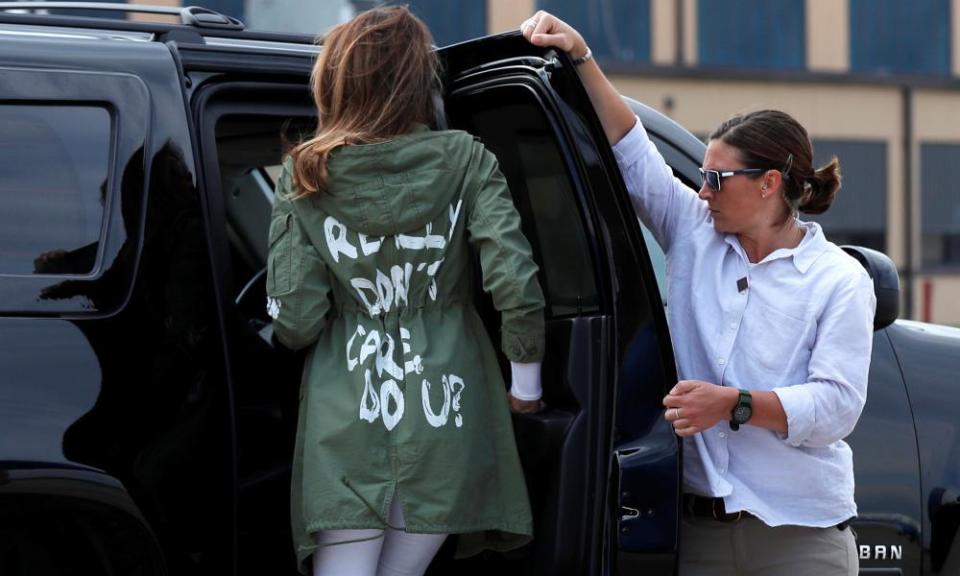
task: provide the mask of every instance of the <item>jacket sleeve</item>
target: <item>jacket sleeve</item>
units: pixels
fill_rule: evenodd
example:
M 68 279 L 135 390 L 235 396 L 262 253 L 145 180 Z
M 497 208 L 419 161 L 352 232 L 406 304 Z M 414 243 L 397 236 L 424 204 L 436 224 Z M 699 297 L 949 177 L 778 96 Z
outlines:
M 514 205 L 504 177 L 499 170 L 495 156 L 475 142 L 475 164 L 480 185 L 472 202 L 467 204 L 468 214 L 467 224 L 470 241 L 478 251 L 482 272 L 484 290 L 491 294 L 495 308 L 501 312 L 502 319 L 501 332 L 502 350 L 510 361 L 521 363 L 538 362 L 542 360 L 544 349 L 544 297 L 537 278 L 538 269 L 533 259 L 530 246 L 520 227 L 520 217 Z
M 330 284 L 329 272 L 326 265 L 302 228 L 293 203 L 289 196 L 291 188 L 291 177 L 285 168 L 278 182 L 270 226 L 268 263 L 266 289 L 267 295 L 267 312 L 273 320 L 274 335 L 283 345 L 295 350 L 307 347 L 316 341 L 325 323 L 330 306 L 329 292 Z

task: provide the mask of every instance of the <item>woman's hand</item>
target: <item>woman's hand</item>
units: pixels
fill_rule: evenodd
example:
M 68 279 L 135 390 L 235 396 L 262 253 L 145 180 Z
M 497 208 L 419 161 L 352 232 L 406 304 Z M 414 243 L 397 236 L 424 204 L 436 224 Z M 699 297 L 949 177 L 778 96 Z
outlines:
M 572 27 L 555 16 L 544 11 L 540 10 L 521 24 L 520 29 L 524 37 L 533 44 L 537 46 L 558 48 L 568 53 L 572 58 L 576 59 L 585 55 L 587 51 L 586 43 L 582 36 Z
M 527 401 L 516 398 L 508 392 L 508 396 L 511 412 L 522 414 L 534 414 L 543 410 L 544 404 L 541 399 Z
M 603 74 L 596 61 L 590 60 L 575 67 L 602 124 L 609 143 L 614 145 L 634 126 L 636 118 L 633 112 L 625 103 L 616 89 Z M 555 48 L 565 51 L 572 59 L 577 60 L 585 56 L 588 49 L 584 38 L 572 27 L 553 15 L 541 10 L 523 22 L 520 27 L 523 36 L 535 46 Z
M 677 435 L 688 436 L 709 429 L 721 420 L 728 420 L 740 394 L 736 388 L 719 386 L 708 382 L 696 380 L 681 380 L 662 401 L 667 408 L 664 419 L 671 422 Z

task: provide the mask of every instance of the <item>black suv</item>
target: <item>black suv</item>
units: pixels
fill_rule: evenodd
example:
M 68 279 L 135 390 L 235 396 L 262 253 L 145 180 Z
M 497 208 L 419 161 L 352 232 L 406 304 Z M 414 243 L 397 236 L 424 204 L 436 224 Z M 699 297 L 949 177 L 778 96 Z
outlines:
M 203 9 L 125 8 L 181 15 L 180 25 L 94 18 L 103 4 L 43 3 L 48 14 L 29 13 L 37 4 L 0 4 L 0 575 L 294 574 L 295 569 L 288 525 L 290 471 L 301 357 L 271 345 L 264 305 L 264 275 L 272 191 L 284 147 L 316 126 L 307 82 L 317 48 L 309 37 L 249 33 L 236 21 Z M 679 443 L 662 416 L 661 397 L 677 378 L 661 292 L 662 254 L 637 221 L 605 136 L 567 56 L 533 47 L 514 32 L 443 48 L 445 114 L 436 122 L 472 132 L 497 154 L 536 255 L 547 300 L 546 412 L 514 420 L 535 516 L 535 541 L 522 550 L 454 561 L 450 544 L 433 562 L 431 574 L 673 574 L 678 544 Z M 895 320 L 899 296 L 895 270 L 886 256 L 850 247 L 875 278 L 879 304 L 867 406 L 851 441 L 856 461 L 859 549 L 863 574 L 960 574 L 960 387 L 960 330 Z M 631 102 L 679 179 L 694 183 L 705 146 L 681 127 L 647 107 Z M 497 317 L 486 299 L 478 304 L 496 340 Z

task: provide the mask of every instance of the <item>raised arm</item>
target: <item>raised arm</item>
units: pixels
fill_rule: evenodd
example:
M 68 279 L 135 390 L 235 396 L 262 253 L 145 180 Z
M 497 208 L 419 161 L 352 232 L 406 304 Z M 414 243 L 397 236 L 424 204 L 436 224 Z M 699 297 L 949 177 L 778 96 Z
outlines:
M 634 114 L 624 102 L 616 89 L 605 76 L 595 60 L 591 59 L 577 67 L 580 78 L 602 123 L 606 136 L 610 144 L 616 144 L 633 126 L 636 120 Z M 567 52 L 574 60 L 587 54 L 588 48 L 582 36 L 572 27 L 553 15 L 541 10 L 521 25 L 521 32 L 533 44 L 537 46 L 558 48 Z
M 643 126 L 592 58 L 577 67 L 582 82 L 600 119 L 606 136 L 614 152 L 637 215 L 652 232 L 663 250 L 669 254 L 676 238 L 683 236 L 707 215 L 707 209 L 696 193 L 678 180 L 648 137 Z M 567 51 L 574 59 L 583 57 L 588 49 L 583 38 L 575 29 L 558 18 L 544 11 L 539 11 L 521 24 L 521 31 L 530 42 L 538 46 L 553 47 Z
M 478 250 L 483 279 L 483 289 L 492 296 L 494 307 L 501 312 L 501 340 L 502 350 L 511 363 L 511 405 L 514 411 L 530 412 L 539 410 L 542 389 L 540 370 L 545 347 L 544 300 L 530 246 L 520 227 L 520 217 L 514 205 L 504 177 L 500 171 L 494 155 L 476 142 L 474 153 L 476 167 L 481 185 L 467 205 L 469 241 Z

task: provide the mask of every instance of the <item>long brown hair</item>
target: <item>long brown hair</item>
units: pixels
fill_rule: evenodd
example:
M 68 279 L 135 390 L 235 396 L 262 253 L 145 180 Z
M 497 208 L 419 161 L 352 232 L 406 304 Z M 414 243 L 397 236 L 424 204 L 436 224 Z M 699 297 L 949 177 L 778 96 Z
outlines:
M 774 110 L 761 110 L 742 115 L 737 115 L 722 123 L 710 136 L 738 149 L 741 159 L 748 167 L 779 170 L 783 176 L 781 194 L 790 211 L 794 213 L 798 211 L 811 214 L 820 214 L 828 209 L 841 185 L 841 178 L 838 159 L 834 157 L 829 163 L 818 169 L 813 168 L 813 148 L 806 129 L 787 113 Z
M 318 127 L 314 136 L 294 147 L 290 152 L 293 162 L 293 179 L 300 195 L 314 194 L 327 188 L 329 156 L 338 146 L 382 142 L 411 131 L 415 124 L 433 124 L 435 112 L 433 90 L 439 87 L 438 59 L 432 47 L 432 38 L 425 24 L 403 6 L 389 6 L 365 11 L 349 21 L 332 28 L 322 40 L 323 47 L 311 74 L 311 84 L 318 115 Z

